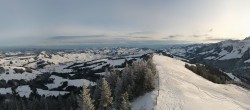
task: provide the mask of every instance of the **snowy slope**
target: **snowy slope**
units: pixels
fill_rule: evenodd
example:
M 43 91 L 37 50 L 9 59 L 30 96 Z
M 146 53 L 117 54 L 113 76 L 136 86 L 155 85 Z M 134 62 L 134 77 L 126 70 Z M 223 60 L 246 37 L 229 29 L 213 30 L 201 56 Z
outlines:
M 223 49 L 219 54 L 221 58 L 218 60 L 225 60 L 229 59 L 242 58 L 242 57 L 245 53 L 250 47 L 250 42 L 247 40 L 243 40 L 241 41 L 227 41 L 221 42 L 222 46 L 221 44 L 221 48 L 223 48 Z M 226 51 L 225 48 L 227 48 L 230 47 L 232 48 L 231 52 Z
M 245 110 L 250 109 L 250 92 L 240 87 L 231 84 L 227 85 L 222 85 L 213 83 L 197 75 L 184 67 L 185 63 L 184 62 L 167 57 L 155 55 L 153 59 L 156 65 L 159 72 L 159 95 L 157 99 L 157 104 L 155 108 L 157 110 Z M 147 109 L 150 110 L 152 109 Z
M 41 72 L 34 70 L 33 69 L 31 73 L 28 73 L 25 68 L 21 67 L 17 67 L 5 66 L 6 67 L 2 67 L 6 70 L 4 73 L 0 74 L 0 80 L 4 80 L 6 81 L 14 79 L 19 80 L 23 79 L 27 81 L 30 80 L 34 79 L 35 78 L 40 74 L 42 74 Z M 17 73 L 13 70 L 16 69 L 21 69 L 25 71 L 23 73 Z
M 250 37 L 247 38 L 243 40 L 228 40 L 216 43 L 208 44 L 202 44 L 199 46 L 194 45 L 175 47 L 167 48 L 162 51 L 166 53 L 167 54 L 173 56 L 177 56 L 188 60 L 194 63 L 199 63 L 213 66 L 214 67 L 220 69 L 225 72 L 230 73 L 231 73 L 236 76 L 243 82 L 249 85 L 250 85 L 250 67 L 249 69 L 250 63 Z
M 156 97 L 158 92 L 157 91 L 157 90 L 150 92 L 145 94 L 145 95 L 139 97 L 135 100 L 132 102 L 132 108 L 130 109 L 135 110 L 153 110 L 156 103 Z

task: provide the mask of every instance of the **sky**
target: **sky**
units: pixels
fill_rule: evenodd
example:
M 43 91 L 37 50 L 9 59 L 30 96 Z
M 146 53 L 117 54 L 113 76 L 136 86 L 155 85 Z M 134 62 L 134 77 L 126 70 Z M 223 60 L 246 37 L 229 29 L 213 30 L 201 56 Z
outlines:
M 0 46 L 21 46 L 66 45 L 97 44 L 137 43 L 145 44 L 150 43 L 168 44 L 189 43 L 205 43 L 216 42 L 228 39 L 243 39 L 246 37 L 250 36 L 250 15 L 249 10 L 250 0 L 122 0 L 124 1 L 118 0 L 0 0 Z

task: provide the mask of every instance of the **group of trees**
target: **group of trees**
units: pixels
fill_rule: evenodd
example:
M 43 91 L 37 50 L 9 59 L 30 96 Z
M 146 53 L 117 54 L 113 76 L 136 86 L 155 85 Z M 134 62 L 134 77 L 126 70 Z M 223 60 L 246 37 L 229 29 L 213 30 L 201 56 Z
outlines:
M 78 106 L 77 97 L 78 96 L 72 93 L 73 94 L 65 95 L 67 96 L 49 97 L 42 96 L 38 97 L 28 97 L 30 98 L 22 97 L 18 97 L 13 95 L 1 96 L 0 97 L 1 98 L 0 103 L 0 110 L 77 110 Z
M 156 68 L 152 61 L 152 59 L 150 59 L 146 61 L 136 62 L 132 63 L 132 65 L 127 65 L 124 69 L 124 70 L 120 72 L 120 71 L 113 69 L 111 72 L 107 71 L 106 72 L 105 76 L 96 82 L 96 86 L 94 87 L 88 86 L 90 87 L 83 87 L 83 100 L 83 104 L 82 108 L 85 110 L 109 110 L 113 109 L 120 110 L 130 110 L 131 106 L 130 101 L 131 101 L 137 97 L 142 95 L 147 92 L 152 91 L 155 87 L 155 82 Z
M 139 62 L 135 62 L 126 65 L 122 71 L 112 68 L 108 68 L 105 75 L 101 77 L 96 81 L 96 85 L 94 86 L 83 87 L 82 95 L 79 96 L 79 91 L 71 91 L 73 93 L 62 96 L 54 97 L 47 97 L 38 95 L 35 88 L 39 87 L 43 87 L 44 82 L 50 82 L 52 81 L 47 79 L 49 79 L 50 74 L 44 75 L 36 78 L 36 80 L 28 81 L 31 89 L 32 89 L 32 93 L 28 98 L 24 97 L 20 97 L 17 93 L 14 93 L 17 86 L 13 86 L 13 94 L 0 95 L 0 110 L 109 110 L 113 109 L 118 110 L 131 110 L 131 101 L 137 97 L 142 95 L 147 92 L 152 91 L 155 87 L 155 82 L 156 68 L 152 61 L 152 57 L 147 57 L 149 58 L 143 60 Z M 0 85 L 7 82 L 0 81 Z
M 186 64 L 185 63 L 185 67 L 190 70 L 206 79 L 215 83 L 222 84 L 224 84 L 232 80 L 232 79 L 219 70 L 214 68 L 210 66 L 199 64 L 192 65 Z
M 234 84 L 236 85 L 244 88 L 250 90 L 250 85 L 247 84 L 243 82 L 238 82 L 226 75 L 225 73 L 220 70 L 215 68 L 211 66 L 200 64 L 190 65 L 192 64 L 185 64 L 185 67 L 195 73 L 199 75 L 208 80 L 218 84 Z

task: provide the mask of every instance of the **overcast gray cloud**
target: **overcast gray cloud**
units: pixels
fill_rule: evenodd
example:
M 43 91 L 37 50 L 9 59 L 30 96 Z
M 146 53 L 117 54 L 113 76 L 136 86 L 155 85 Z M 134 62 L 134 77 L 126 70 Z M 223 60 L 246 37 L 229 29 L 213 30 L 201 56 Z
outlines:
M 84 39 L 95 38 L 106 37 L 108 36 L 100 35 L 90 35 L 86 36 L 56 36 L 50 37 L 47 39 L 52 40 L 65 40 L 78 39 Z
M 199 35 L 192 35 L 192 37 L 198 38 L 203 37 L 207 37 L 209 35 L 207 34 L 203 34 Z
M 184 37 L 181 35 L 170 35 L 166 37 L 161 38 L 164 39 L 175 39 L 179 37 Z
M 203 42 L 209 35 L 216 39 L 229 38 L 242 39 L 245 37 L 250 35 L 250 13 L 248 13 L 250 1 L 248 0 L 166 0 L 158 0 L 154 1 L 148 0 L 141 1 L 127 0 L 123 1 L 111 0 L 100 1 L 86 0 L 8 0 L 0 0 L 0 46 L 7 45 L 11 46 L 12 45 L 44 45 L 44 42 L 51 42 L 46 38 L 51 38 L 55 40 L 64 39 L 65 42 L 73 42 L 75 40 L 83 40 L 78 42 L 92 42 L 103 38 L 105 42 L 114 41 L 111 39 L 128 39 L 129 41 L 138 40 L 153 40 L 157 41 L 162 40 L 168 40 L 192 42 Z
M 229 40 L 228 38 L 217 38 L 209 37 L 205 37 L 207 38 L 203 40 L 206 41 L 218 41 L 216 42 L 220 41 Z

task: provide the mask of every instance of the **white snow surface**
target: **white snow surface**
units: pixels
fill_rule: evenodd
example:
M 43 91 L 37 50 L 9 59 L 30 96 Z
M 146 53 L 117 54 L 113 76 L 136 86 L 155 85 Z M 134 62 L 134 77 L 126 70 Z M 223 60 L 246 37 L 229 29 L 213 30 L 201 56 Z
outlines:
M 241 82 L 241 80 L 237 77 L 235 76 L 231 73 L 223 72 L 226 74 L 232 79 L 237 82 Z
M 38 55 L 38 59 L 40 59 L 47 62 L 50 62 L 57 65 L 63 63 L 65 63 L 75 61 L 79 61 L 79 62 L 83 61 L 87 61 L 100 58 L 103 56 L 99 55 L 96 55 L 84 53 L 74 54 L 73 53 L 69 54 L 57 55 L 53 54 L 50 56 L 45 53 L 47 52 L 40 52 L 42 53 Z
M 2 67 L 7 71 L 5 73 L 1 74 L 0 75 L 0 80 L 2 80 L 2 79 L 7 81 L 10 80 L 15 79 L 19 80 L 23 79 L 27 81 L 30 80 L 31 80 L 37 77 L 37 75 L 42 74 L 42 73 L 38 71 L 32 70 L 32 73 L 29 73 L 25 71 L 25 72 L 21 74 L 22 73 L 15 73 L 14 69 L 21 69 L 25 70 L 25 68 L 21 67 L 16 67 L 4 66 L 6 67 Z
M 151 92 L 145 94 L 145 95 L 139 97 L 135 100 L 132 102 L 132 108 L 130 109 L 135 110 L 153 110 L 155 105 L 156 99 L 155 99 L 157 95 L 157 91 L 156 90 Z
M 180 61 L 175 59 L 163 56 L 154 55 L 153 60 L 157 67 L 159 74 L 159 89 L 157 89 L 152 92 L 145 95 L 137 99 L 132 104 L 132 110 L 140 109 L 147 110 L 152 110 L 153 107 L 155 110 L 250 110 L 250 91 L 247 90 L 235 85 L 229 84 L 224 85 L 222 84 L 216 84 L 209 81 L 197 75 L 189 70 L 185 68 L 185 62 Z M 159 94 L 157 98 L 157 103 L 155 104 L 153 96 L 156 90 L 159 90 Z M 140 107 L 145 106 L 145 109 Z M 155 105 L 154 107 L 151 106 Z
M 199 53 L 199 54 L 204 55 L 204 54 L 213 53 L 214 51 L 214 49 L 212 49 L 212 50 Z
M 243 62 L 245 63 L 250 63 L 250 59 L 249 59 L 245 61 Z
M 0 93 L 1 95 L 6 94 L 11 94 L 12 92 L 11 88 L 10 87 L 8 88 L 0 88 Z
M 118 59 L 116 60 L 108 60 L 107 63 L 111 65 L 109 66 L 123 65 L 121 64 L 125 62 L 125 59 Z
M 87 86 L 91 84 L 92 85 L 93 85 L 94 87 L 95 83 L 85 79 L 73 79 L 75 80 L 65 79 L 63 78 L 58 76 L 52 75 L 50 78 L 54 79 L 53 83 L 45 85 L 50 89 L 56 88 L 58 87 L 64 84 L 62 83 L 64 82 L 68 82 L 68 86 L 74 86 L 79 87 L 83 86 L 83 84 Z
M 241 40 L 243 41 L 224 41 L 220 43 L 222 43 L 222 47 L 225 47 L 232 46 L 233 48 L 232 52 L 228 53 L 230 52 L 227 52 L 224 50 L 221 52 L 219 54 L 221 58 L 218 60 L 226 60 L 230 59 L 241 58 L 243 55 L 248 49 L 249 47 L 250 49 L 250 42 L 246 40 Z
M 32 91 L 29 86 L 30 85 L 26 85 L 22 86 L 18 86 L 18 89 L 17 87 L 16 91 L 21 97 L 25 97 L 23 96 L 28 97 L 29 97 L 29 96 Z
M 37 93 L 42 96 L 44 95 L 45 97 L 52 96 L 56 96 L 68 94 L 70 92 L 64 91 L 51 91 L 47 90 L 37 89 Z M 32 91 L 29 86 L 30 85 L 25 85 L 17 87 L 16 91 L 21 97 L 25 97 L 24 96 L 28 98 L 32 92 Z M 3 95 L 8 94 L 12 94 L 12 91 L 10 87 L 8 88 L 0 88 L 0 94 Z
M 216 57 L 214 56 L 210 56 L 203 59 L 212 60 L 216 59 Z

